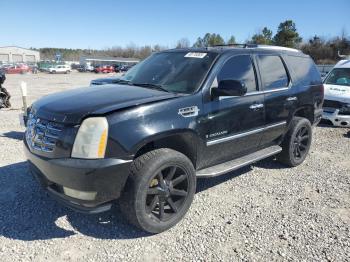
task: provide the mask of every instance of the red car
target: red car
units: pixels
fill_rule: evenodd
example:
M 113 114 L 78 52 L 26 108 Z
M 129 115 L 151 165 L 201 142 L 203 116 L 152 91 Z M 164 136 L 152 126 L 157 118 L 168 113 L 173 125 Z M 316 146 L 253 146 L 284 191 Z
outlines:
M 97 73 L 114 73 L 115 71 L 113 66 L 105 65 L 103 66 L 99 66 L 95 67 L 94 72 Z
M 21 74 L 31 72 L 31 68 L 27 65 L 21 64 L 22 65 L 17 65 L 11 66 L 5 69 L 5 73 L 8 74 Z

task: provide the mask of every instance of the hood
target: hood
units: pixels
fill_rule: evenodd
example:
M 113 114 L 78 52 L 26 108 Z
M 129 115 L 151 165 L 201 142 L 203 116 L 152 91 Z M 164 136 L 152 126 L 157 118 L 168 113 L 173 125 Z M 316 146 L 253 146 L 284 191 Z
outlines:
M 172 98 L 177 97 L 176 94 L 141 87 L 126 85 L 102 85 L 97 88 L 93 88 L 89 87 L 70 90 L 43 97 L 34 103 L 32 107 L 33 112 L 40 118 L 65 123 L 71 123 L 75 124 L 80 123 L 82 119 L 88 115 L 99 115 L 120 109 L 138 105 Z
M 333 100 L 346 103 L 350 103 L 350 86 L 333 85 L 325 84 L 324 85 L 325 95 L 325 99 L 328 100 Z

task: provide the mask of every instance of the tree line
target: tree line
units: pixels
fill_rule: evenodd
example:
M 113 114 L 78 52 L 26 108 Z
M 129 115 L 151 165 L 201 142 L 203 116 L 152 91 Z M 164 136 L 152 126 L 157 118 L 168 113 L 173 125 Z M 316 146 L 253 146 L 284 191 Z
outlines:
M 343 30 L 340 36 L 336 36 L 330 39 L 326 39 L 316 35 L 310 39 L 304 41 L 297 31 L 296 24 L 290 19 L 280 23 L 275 33 L 270 29 L 265 27 L 259 32 L 255 34 L 249 39 L 244 42 L 247 44 L 252 44 L 275 45 L 300 49 L 305 53 L 310 55 L 316 63 L 323 64 L 330 64 L 334 63 L 340 59 L 338 53 L 350 55 L 350 39 Z M 122 57 L 129 57 L 143 59 L 150 55 L 153 52 L 164 50 L 170 48 L 166 46 L 152 45 L 138 46 L 131 44 L 125 47 L 117 46 L 109 48 L 105 48 L 101 50 L 83 49 L 49 48 L 40 48 L 41 59 L 46 60 L 50 60 L 54 59 L 56 54 L 59 52 L 64 60 L 78 61 L 80 56 L 99 56 Z M 226 40 L 219 34 L 215 33 L 207 33 L 202 37 L 198 37 L 195 42 L 191 45 L 190 41 L 186 38 L 182 38 L 176 42 L 176 48 L 196 47 L 198 48 L 219 45 L 230 45 L 237 44 L 233 35 Z

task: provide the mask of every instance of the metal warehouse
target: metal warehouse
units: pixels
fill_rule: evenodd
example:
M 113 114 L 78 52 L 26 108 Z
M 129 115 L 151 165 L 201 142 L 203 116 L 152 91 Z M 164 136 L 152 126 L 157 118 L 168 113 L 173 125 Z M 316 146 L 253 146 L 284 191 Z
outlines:
M 137 59 L 133 58 L 113 57 L 95 57 L 93 56 L 89 57 L 85 56 L 81 56 L 83 57 L 80 57 L 80 64 L 86 64 L 88 63 L 92 65 L 107 64 L 129 65 L 137 64 L 140 61 Z
M 40 60 L 40 55 L 39 51 L 23 48 L 15 46 L 7 46 L 3 47 L 0 47 L 0 62 L 3 63 L 22 63 L 20 62 L 28 63 L 32 63 L 39 62 Z

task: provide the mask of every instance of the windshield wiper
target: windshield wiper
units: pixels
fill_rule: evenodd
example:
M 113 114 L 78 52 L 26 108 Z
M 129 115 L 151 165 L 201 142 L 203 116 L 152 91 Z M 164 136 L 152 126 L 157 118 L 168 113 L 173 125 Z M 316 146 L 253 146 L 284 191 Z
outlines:
M 162 85 L 147 83 L 130 83 L 133 85 L 143 87 L 154 89 L 161 90 L 161 91 L 170 92 L 169 90 L 165 89 Z
M 131 82 L 132 81 L 128 80 L 118 79 L 115 83 L 122 84 L 129 84 L 130 86 Z

